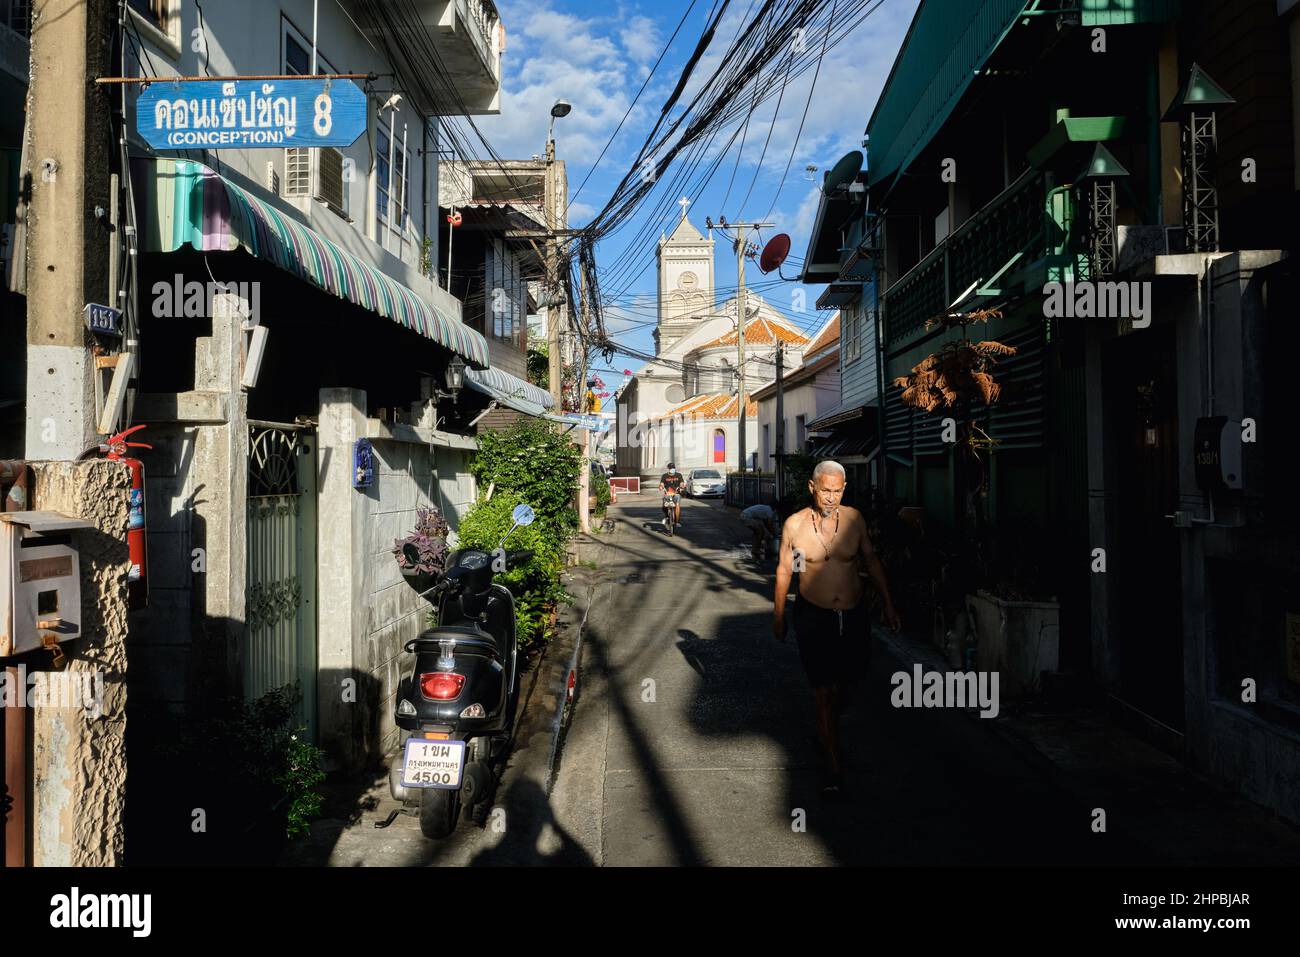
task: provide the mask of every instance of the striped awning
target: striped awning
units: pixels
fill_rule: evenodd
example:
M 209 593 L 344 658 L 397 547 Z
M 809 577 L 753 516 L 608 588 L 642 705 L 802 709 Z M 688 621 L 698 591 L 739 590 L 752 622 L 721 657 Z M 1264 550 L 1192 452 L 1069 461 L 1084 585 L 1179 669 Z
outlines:
M 543 416 L 548 408 L 554 406 L 554 399 L 550 393 L 499 369 L 490 368 L 480 371 L 467 369 L 465 373 L 466 383 L 472 388 L 515 410 L 534 416 Z
M 197 251 L 234 251 L 240 247 L 328 293 L 390 319 L 462 356 L 473 367 L 489 367 L 488 345 L 483 336 L 437 306 L 292 217 L 287 211 L 271 205 L 200 163 L 176 158 L 156 158 L 137 161 L 145 167 L 139 181 L 148 195 L 142 245 L 146 251 L 173 252 L 187 244 Z

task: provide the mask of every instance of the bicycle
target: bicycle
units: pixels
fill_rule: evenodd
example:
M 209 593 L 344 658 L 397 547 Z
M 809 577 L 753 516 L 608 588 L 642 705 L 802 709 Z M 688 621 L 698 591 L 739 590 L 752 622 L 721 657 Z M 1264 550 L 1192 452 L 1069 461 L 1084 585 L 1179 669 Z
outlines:
M 676 494 L 666 493 L 663 498 L 664 522 L 669 537 L 674 536 L 674 520 L 680 496 Z

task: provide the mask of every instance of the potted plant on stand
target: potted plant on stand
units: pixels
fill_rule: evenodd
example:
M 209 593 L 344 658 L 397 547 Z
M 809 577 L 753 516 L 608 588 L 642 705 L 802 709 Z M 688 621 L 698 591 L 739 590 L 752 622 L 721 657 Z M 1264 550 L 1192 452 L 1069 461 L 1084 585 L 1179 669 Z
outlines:
M 395 541 L 394 553 L 407 584 L 422 594 L 433 587 L 438 577 L 445 569 L 450 549 L 447 540 L 450 528 L 437 506 L 417 509 L 417 522 L 414 530 L 403 539 Z
M 959 537 L 938 563 L 939 573 L 934 580 L 935 638 L 944 648 L 951 663 L 959 662 L 971 669 L 971 650 L 982 669 L 995 670 L 999 667 L 986 659 L 994 647 L 986 641 L 994 620 L 975 611 L 984 607 L 967 594 L 964 602 L 956 601 L 971 580 L 978 579 L 986 549 L 986 531 L 983 501 L 989 485 L 985 457 L 998 443 L 975 423 L 975 404 L 991 405 L 999 399 L 1003 387 L 994 378 L 993 369 L 1002 358 L 1017 354 L 1016 348 L 994 340 L 973 341 L 967 334 L 968 326 L 1002 317 L 997 309 L 980 309 L 966 312 L 954 312 L 932 318 L 924 326 L 960 329 L 960 337 L 948 340 L 892 384 L 903 389 L 900 402 L 932 415 L 951 416 L 955 427 L 954 471 L 957 495 L 962 505 L 958 512 Z M 979 635 L 977 651 L 968 625 Z

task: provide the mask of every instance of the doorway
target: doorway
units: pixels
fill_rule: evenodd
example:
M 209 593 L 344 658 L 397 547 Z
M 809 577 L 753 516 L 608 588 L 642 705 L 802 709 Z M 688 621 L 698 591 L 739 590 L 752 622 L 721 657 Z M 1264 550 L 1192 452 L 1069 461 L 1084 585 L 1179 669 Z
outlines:
M 1184 730 L 1184 696 L 1180 536 L 1171 518 L 1178 505 L 1178 425 L 1174 327 L 1164 326 L 1120 337 L 1110 345 L 1105 382 L 1110 393 L 1106 429 L 1114 463 L 1115 507 L 1118 511 L 1118 540 L 1107 547 L 1108 573 L 1114 577 L 1116 608 L 1111 617 L 1118 670 L 1117 697 L 1130 707 L 1180 733 Z
M 309 741 L 316 740 L 316 605 L 316 434 L 311 428 L 292 424 L 250 421 L 247 512 L 246 621 L 243 672 L 244 698 L 250 702 L 276 688 L 296 683 L 302 694 L 295 717 L 295 727 L 306 727 Z

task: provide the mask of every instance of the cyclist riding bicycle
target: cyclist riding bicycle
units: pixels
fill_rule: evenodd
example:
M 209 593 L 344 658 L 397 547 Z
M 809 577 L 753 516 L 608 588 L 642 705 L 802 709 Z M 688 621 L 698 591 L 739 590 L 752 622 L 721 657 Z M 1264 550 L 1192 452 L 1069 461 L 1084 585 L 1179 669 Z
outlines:
M 662 475 L 659 485 L 659 489 L 663 495 L 665 509 L 671 504 L 674 510 L 673 522 L 676 526 L 681 526 L 680 494 L 684 484 L 684 478 L 675 468 L 675 463 L 669 462 L 667 468 L 667 472 Z

